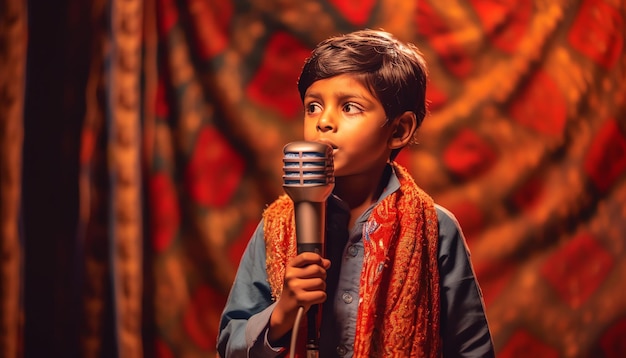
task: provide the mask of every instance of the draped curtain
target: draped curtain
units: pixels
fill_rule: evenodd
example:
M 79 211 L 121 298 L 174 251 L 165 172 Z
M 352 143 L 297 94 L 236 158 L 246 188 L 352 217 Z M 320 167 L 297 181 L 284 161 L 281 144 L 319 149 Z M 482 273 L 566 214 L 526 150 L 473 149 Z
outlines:
M 282 145 L 302 137 L 302 108 L 295 84 L 303 62 L 317 42 L 331 36 L 363 28 L 384 29 L 420 47 L 429 65 L 429 113 L 419 131 L 419 144 L 404 150 L 398 158 L 427 192 L 456 215 L 464 231 L 482 289 L 498 357 L 625 357 L 626 292 L 621 286 L 626 273 L 626 4 L 616 0 L 533 1 L 335 0 L 322 1 L 120 0 L 5 0 L 0 2 L 0 213 L 2 240 L 0 256 L 0 355 L 4 357 L 214 357 L 219 318 L 242 253 L 266 206 L 282 192 Z

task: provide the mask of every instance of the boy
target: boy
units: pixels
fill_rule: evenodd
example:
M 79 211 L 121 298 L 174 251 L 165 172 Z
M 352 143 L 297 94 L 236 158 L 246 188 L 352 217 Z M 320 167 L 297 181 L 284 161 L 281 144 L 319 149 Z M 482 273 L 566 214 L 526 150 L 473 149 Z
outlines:
M 403 44 L 386 32 L 364 30 L 322 41 L 306 61 L 297 85 L 304 105 L 304 140 L 322 142 L 333 147 L 335 187 L 327 202 L 325 258 L 309 251 L 296 255 L 294 247 L 293 204 L 285 194 L 268 207 L 242 258 L 238 272 L 222 316 L 217 350 L 224 357 L 238 356 L 269 357 L 284 355 L 289 348 L 290 337 L 299 306 L 307 310 L 313 305 L 321 304 L 319 351 L 320 357 L 426 357 L 495 356 L 479 287 L 474 275 L 465 242 L 457 222 L 449 212 L 433 203 L 432 199 L 418 187 L 405 169 L 393 162 L 399 151 L 411 142 L 426 113 L 425 103 L 426 65 L 419 51 L 412 44 Z

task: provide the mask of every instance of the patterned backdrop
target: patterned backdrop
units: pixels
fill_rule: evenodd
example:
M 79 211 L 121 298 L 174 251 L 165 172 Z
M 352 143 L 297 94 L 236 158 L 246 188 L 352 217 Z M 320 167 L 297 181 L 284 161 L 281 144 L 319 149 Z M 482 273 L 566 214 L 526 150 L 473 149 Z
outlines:
M 7 0 L 0 3 L 0 148 L 2 230 L 0 355 L 7 357 L 214 357 L 219 317 L 241 255 L 264 207 L 282 192 L 282 145 L 302 137 L 302 108 L 295 85 L 301 66 L 315 44 L 327 37 L 363 28 L 383 29 L 419 46 L 428 61 L 430 112 L 419 132 L 419 144 L 402 152 L 398 160 L 409 168 L 420 186 L 458 217 L 469 244 L 499 357 L 626 357 L 626 246 L 626 5 L 620 0 L 401 1 L 191 0 L 66 0 L 59 2 Z

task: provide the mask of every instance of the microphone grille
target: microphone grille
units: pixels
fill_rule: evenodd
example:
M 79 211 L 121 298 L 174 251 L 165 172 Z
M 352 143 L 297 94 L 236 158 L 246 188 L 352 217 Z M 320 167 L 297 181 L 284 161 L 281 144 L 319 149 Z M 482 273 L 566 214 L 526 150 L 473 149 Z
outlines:
M 284 154 L 283 161 L 283 176 L 284 186 L 302 187 L 334 184 L 334 177 L 333 150 L 331 146 L 323 143 L 303 141 L 288 143 L 283 150 Z

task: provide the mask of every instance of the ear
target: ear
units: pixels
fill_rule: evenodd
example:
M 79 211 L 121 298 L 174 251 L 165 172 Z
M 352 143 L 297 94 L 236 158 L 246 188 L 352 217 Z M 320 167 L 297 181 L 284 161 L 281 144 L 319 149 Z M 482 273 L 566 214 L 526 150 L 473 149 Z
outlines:
M 403 147 L 407 145 L 412 139 L 414 134 L 417 129 L 417 123 L 415 114 L 411 111 L 407 111 L 402 114 L 395 119 L 392 124 L 393 127 L 391 136 L 390 136 L 388 144 L 390 149 L 398 149 Z

